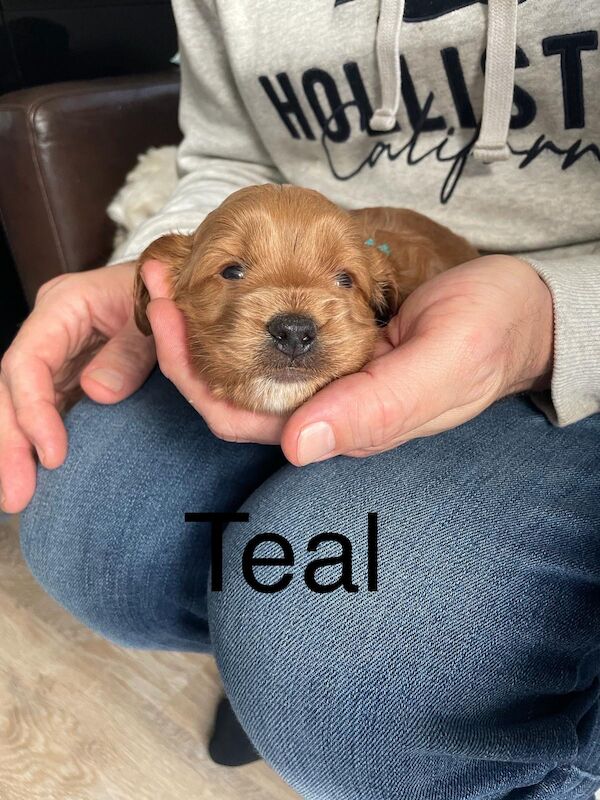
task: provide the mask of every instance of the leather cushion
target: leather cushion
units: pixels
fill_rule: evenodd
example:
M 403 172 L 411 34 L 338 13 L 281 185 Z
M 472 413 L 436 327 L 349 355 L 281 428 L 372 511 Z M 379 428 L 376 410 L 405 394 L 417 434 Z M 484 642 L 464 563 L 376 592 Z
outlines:
M 28 299 L 31 303 L 40 284 L 58 274 L 100 266 L 111 253 L 114 229 L 105 209 L 139 155 L 149 147 L 178 143 L 181 135 L 177 122 L 179 74 L 176 69 L 163 73 L 57 84 L 10 93 L 0 98 L 0 207 L 11 249 Z

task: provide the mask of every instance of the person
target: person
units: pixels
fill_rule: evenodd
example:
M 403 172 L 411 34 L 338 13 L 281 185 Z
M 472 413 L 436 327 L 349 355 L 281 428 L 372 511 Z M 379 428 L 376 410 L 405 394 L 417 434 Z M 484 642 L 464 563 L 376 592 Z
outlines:
M 532 0 L 331 0 L 298 4 L 212 0 L 173 0 L 180 38 L 182 86 L 177 188 L 163 209 L 133 232 L 110 265 L 95 271 L 60 276 L 41 287 L 34 309 L 2 361 L 0 393 L 0 478 L 5 512 L 22 512 L 22 549 L 35 577 L 66 609 L 103 636 L 129 647 L 214 652 L 232 705 L 255 747 L 295 790 L 310 800 L 588 799 L 600 785 L 600 491 L 600 146 L 598 14 L 595 0 L 560 5 Z M 146 339 L 132 325 L 132 264 L 148 242 L 168 230 L 191 230 L 234 189 L 260 182 L 287 182 L 315 188 L 343 206 L 393 205 L 415 208 L 467 237 L 485 255 L 439 276 L 415 291 L 386 329 L 387 349 L 360 372 L 335 381 L 285 419 L 240 411 L 212 396 L 188 366 L 183 319 L 170 299 L 161 263 L 144 264 L 153 337 Z M 231 521 L 224 531 L 222 591 L 209 587 L 211 530 L 208 522 L 185 522 L 185 512 L 247 512 L 249 521 Z M 243 559 L 249 543 L 260 532 L 278 532 L 292 551 L 271 540 L 254 553 L 273 561 L 252 568 L 264 586 L 291 576 L 281 591 L 258 591 L 245 579 Z M 340 544 L 332 541 L 310 552 L 310 539 L 321 532 L 339 532 L 352 546 L 351 572 L 340 585 Z M 377 589 L 368 586 L 368 512 L 377 515 Z M 69 388 L 80 383 L 86 395 L 62 421 L 59 410 Z M 301 577 L 319 555 L 318 581 L 334 591 L 313 591 Z

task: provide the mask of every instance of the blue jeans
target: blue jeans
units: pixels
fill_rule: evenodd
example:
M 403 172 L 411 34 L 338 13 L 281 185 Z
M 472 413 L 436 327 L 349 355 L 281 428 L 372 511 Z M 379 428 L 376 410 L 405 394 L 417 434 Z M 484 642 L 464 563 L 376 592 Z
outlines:
M 22 518 L 22 549 L 34 575 L 50 594 L 88 626 L 113 641 L 132 647 L 214 652 L 232 705 L 259 752 L 303 797 L 315 800 L 554 800 L 589 798 L 600 782 L 600 414 L 564 429 L 556 429 L 523 396 L 503 400 L 463 427 L 366 459 L 339 458 L 299 469 L 285 463 L 278 448 L 226 443 L 213 437 L 199 416 L 157 371 L 134 396 L 113 408 L 82 400 L 67 417 L 71 451 L 62 469 L 40 472 L 38 493 Z M 314 592 L 304 582 L 303 569 L 317 557 L 339 557 L 342 544 L 330 541 L 308 554 L 308 539 L 322 531 L 343 533 L 352 544 L 352 581 L 359 591 Z M 276 564 L 254 567 L 255 577 L 266 585 L 291 572 L 293 581 L 279 593 L 262 593 L 245 582 L 242 553 L 252 536 L 264 531 L 281 533 L 292 546 L 296 564 L 287 570 Z M 210 536 L 207 522 L 184 523 L 184 512 L 240 510 L 250 513 L 249 523 L 234 522 L 224 530 L 222 590 L 210 589 Z M 378 589 L 367 591 L 367 512 L 379 513 Z M 319 584 L 337 581 L 342 569 L 334 560 L 314 571 Z M 282 557 L 282 547 L 266 543 L 255 554 Z

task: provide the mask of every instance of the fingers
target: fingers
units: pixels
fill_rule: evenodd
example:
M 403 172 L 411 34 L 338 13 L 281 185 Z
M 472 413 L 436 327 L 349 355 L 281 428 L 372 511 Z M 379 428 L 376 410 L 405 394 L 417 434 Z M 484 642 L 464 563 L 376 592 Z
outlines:
M 61 465 L 66 457 L 67 447 L 67 439 L 65 429 L 56 406 L 56 396 L 52 374 L 46 362 L 37 356 L 15 349 L 7 355 L 2 364 L 3 379 L 11 409 L 9 416 L 14 419 L 20 430 L 34 447 L 41 462 L 45 467 L 52 469 Z
M 167 266 L 162 262 L 155 260 L 147 260 L 142 267 L 142 277 L 150 295 L 151 299 L 164 298 L 171 298 L 171 287 L 168 275 Z
M 361 454 L 379 452 L 409 439 L 412 432 L 456 406 L 457 394 L 455 360 L 449 352 L 443 348 L 435 337 L 416 337 L 400 347 L 377 358 L 359 372 L 333 382 L 319 392 L 292 415 L 283 431 L 282 447 L 288 460 L 299 466 L 326 459 L 339 454 Z
M 30 316 L 25 322 L 3 358 L 0 379 L 0 482 L 4 497 L 3 508 L 7 511 L 16 513 L 25 507 L 34 493 L 36 477 L 35 450 L 41 463 L 48 468 L 55 468 L 63 464 L 67 451 L 67 439 L 65 429 L 56 407 L 57 400 L 52 367 L 64 363 L 73 340 L 68 323 L 64 325 L 44 312 L 37 312 L 37 316 Z M 72 315 L 65 312 L 70 321 Z M 52 284 L 58 286 L 58 280 Z
M 107 404 L 116 403 L 129 396 L 139 388 L 148 376 L 156 361 L 155 345 L 152 337 L 146 337 L 138 330 L 132 317 L 127 322 L 123 329 L 107 342 L 88 364 L 81 375 L 80 384 L 87 395 L 96 402 Z
M 2 360 L 2 378 L 4 385 L 4 406 L 10 406 L 9 410 L 4 409 L 4 437 L 14 441 L 12 430 L 16 426 L 35 449 L 42 464 L 48 468 L 54 468 L 62 464 L 66 456 L 67 442 L 65 429 L 56 406 L 57 400 L 54 382 L 54 374 L 69 358 L 78 330 L 85 329 L 70 308 L 64 308 L 64 302 L 61 317 L 41 308 L 27 318 Z M 0 461 L 4 450 L 4 442 L 0 441 Z
M 190 364 L 184 318 L 174 302 L 163 297 L 159 297 L 150 302 L 147 308 L 147 315 L 153 331 L 158 361 L 162 372 L 170 380 L 202 416 L 215 435 L 228 441 L 274 444 L 279 443 L 285 419 L 278 416 L 256 413 L 237 408 L 228 402 L 214 397 L 206 383 L 199 378 Z
M 18 424 L 7 386 L 2 376 L 0 376 L 0 508 L 8 513 L 17 513 L 23 510 L 32 497 L 35 490 L 36 476 L 36 466 L 30 442 L 20 428 Z

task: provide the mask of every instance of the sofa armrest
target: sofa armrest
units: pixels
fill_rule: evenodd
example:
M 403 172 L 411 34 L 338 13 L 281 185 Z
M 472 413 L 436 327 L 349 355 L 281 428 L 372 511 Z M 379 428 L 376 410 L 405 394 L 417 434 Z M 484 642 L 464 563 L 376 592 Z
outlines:
M 42 283 L 56 275 L 101 266 L 111 253 L 114 228 L 106 213 L 106 207 L 140 154 L 149 147 L 178 143 L 181 136 L 177 122 L 179 83 L 178 69 L 162 73 L 48 85 L 6 94 L 0 100 L 0 213 L 28 301 L 32 303 L 37 290 Z

